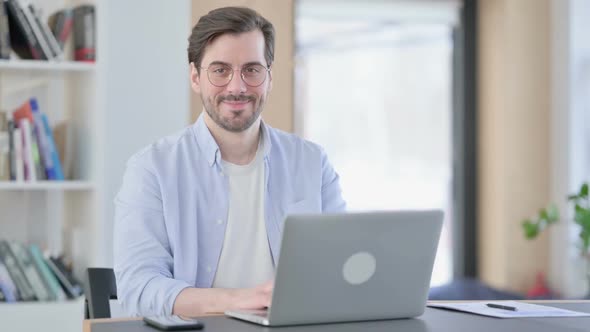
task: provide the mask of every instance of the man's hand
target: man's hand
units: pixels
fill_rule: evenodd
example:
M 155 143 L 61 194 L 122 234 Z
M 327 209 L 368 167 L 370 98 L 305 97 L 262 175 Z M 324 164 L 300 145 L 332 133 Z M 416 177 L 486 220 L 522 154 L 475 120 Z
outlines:
M 231 303 L 229 303 L 228 309 L 263 309 L 270 306 L 274 284 L 274 279 L 253 288 L 229 290 L 233 291 Z
M 238 309 L 254 310 L 259 309 L 263 309 L 270 306 L 274 284 L 274 279 L 253 288 L 237 289 L 207 288 L 186 288 L 180 292 L 175 301 L 172 314 L 193 317 L 205 314 L 218 313 L 222 313 L 227 310 Z

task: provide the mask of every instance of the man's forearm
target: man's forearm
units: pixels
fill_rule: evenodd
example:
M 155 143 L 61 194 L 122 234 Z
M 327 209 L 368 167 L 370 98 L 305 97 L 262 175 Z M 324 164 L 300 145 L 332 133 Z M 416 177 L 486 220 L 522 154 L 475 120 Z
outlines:
M 253 288 L 239 289 L 205 288 L 184 288 L 178 295 L 175 300 L 173 308 L 173 314 L 178 315 L 193 317 L 209 313 L 222 313 L 227 310 L 232 309 L 263 309 L 270 306 L 271 297 L 274 284 L 272 280 Z
M 185 288 L 177 295 L 173 308 L 173 314 L 192 317 L 209 313 L 223 313 L 231 302 L 231 291 L 227 289 L 211 288 Z

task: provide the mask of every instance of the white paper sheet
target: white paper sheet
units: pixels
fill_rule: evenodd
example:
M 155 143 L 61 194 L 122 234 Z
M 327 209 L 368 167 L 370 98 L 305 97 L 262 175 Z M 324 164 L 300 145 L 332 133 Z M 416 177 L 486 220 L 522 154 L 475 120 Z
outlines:
M 481 315 L 502 318 L 537 317 L 585 317 L 590 316 L 590 314 L 552 307 L 521 302 L 511 301 L 488 301 L 484 302 L 438 302 L 428 303 L 426 306 L 438 308 L 443 308 L 466 312 Z M 490 303 L 506 306 L 515 307 L 516 311 L 507 310 L 503 309 L 491 308 L 486 305 Z

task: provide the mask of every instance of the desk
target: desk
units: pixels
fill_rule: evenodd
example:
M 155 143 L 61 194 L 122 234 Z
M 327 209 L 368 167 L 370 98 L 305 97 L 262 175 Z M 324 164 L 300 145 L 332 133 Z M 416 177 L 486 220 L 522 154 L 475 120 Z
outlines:
M 284 332 L 353 332 L 361 331 L 374 332 L 385 331 L 426 332 L 450 331 L 503 332 L 515 331 L 524 332 L 547 332 L 590 331 L 590 317 L 566 318 L 535 318 L 501 319 L 432 308 L 426 308 L 425 314 L 415 319 L 406 319 L 335 324 L 328 324 L 269 328 L 221 316 L 211 316 L 198 318 L 206 324 L 203 332 L 266 332 L 273 330 Z M 146 325 L 140 319 L 122 320 L 98 319 L 100 320 L 87 320 L 84 324 L 84 332 L 151 332 L 158 331 Z M 590 313 L 590 301 L 549 301 L 534 303 Z

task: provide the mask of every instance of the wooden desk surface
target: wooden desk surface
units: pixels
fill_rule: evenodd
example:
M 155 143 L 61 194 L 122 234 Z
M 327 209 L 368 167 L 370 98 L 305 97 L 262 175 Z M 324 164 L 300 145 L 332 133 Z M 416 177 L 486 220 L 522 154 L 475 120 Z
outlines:
M 128 318 L 114 318 L 94 319 L 90 319 L 84 320 L 83 325 L 83 332 L 92 332 L 92 327 L 96 324 L 116 322 L 123 321 L 130 321 L 141 320 L 141 317 L 130 317 Z M 523 302 L 539 304 L 548 304 L 555 303 L 559 304 L 578 303 L 590 303 L 590 300 L 539 300 L 535 301 L 518 301 Z M 429 303 L 446 302 L 482 302 L 480 301 L 429 301 Z M 198 316 L 201 317 L 205 317 L 218 316 L 222 314 L 210 314 L 208 315 Z

